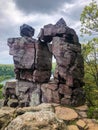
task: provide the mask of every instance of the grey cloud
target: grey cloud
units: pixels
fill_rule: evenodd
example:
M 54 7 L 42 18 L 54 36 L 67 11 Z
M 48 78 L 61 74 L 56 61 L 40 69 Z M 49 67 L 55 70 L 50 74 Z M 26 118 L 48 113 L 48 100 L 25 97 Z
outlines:
M 76 3 L 73 7 L 66 11 L 67 10 L 63 11 L 65 10 L 61 11 L 61 15 L 62 13 L 64 17 L 65 16 L 69 18 L 71 19 L 69 20 L 75 21 L 79 21 L 80 20 L 80 16 L 84 7 L 84 6 L 81 5 L 81 4 L 77 6 Z
M 83 6 L 75 6 L 70 12 L 69 17 L 73 19 L 74 20 L 80 20 L 80 16 L 82 12 L 83 8 Z
M 27 14 L 30 13 L 34 13 L 32 12 L 36 13 L 34 12 L 39 13 L 47 13 L 45 14 L 55 12 L 60 8 L 61 8 L 64 3 L 68 2 L 69 3 L 73 1 L 74 0 L 14 0 L 16 4 L 16 7 L 20 10 Z

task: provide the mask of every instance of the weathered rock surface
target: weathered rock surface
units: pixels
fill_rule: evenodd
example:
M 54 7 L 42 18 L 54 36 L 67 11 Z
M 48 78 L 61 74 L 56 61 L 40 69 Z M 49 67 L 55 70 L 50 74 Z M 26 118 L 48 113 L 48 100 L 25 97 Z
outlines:
M 64 125 L 63 121 L 59 120 L 55 117 L 54 113 L 46 111 L 41 111 L 39 112 L 34 112 L 36 113 L 30 112 L 28 112 L 20 116 L 19 116 L 12 121 L 8 126 L 6 129 L 7 130 L 16 130 L 14 129 L 19 130 L 24 130 L 22 129 L 29 130 L 34 130 L 32 129 L 37 130 L 51 130 L 49 129 L 56 130 L 56 129 L 63 130 L 61 129 L 66 130 L 66 125 Z
M 49 24 L 44 26 L 41 30 L 38 36 L 38 39 L 47 43 L 51 42 L 53 37 L 58 36 L 59 37 L 63 37 L 64 41 L 67 42 L 75 44 L 78 44 L 79 42 L 78 37 L 76 33 L 73 29 L 68 27 L 66 24 L 66 23 L 62 17 L 55 25 Z
M 14 115 L 15 109 L 7 107 L 3 107 L 5 108 L 1 108 L 0 111 L 0 130 L 4 130 L 4 129 L 8 124 L 14 117 Z
M 10 106 L 17 107 L 18 105 L 18 98 L 16 94 L 16 81 L 8 81 L 7 83 L 6 81 L 5 87 L 4 85 L 3 90 L 4 101 L 3 105 L 5 106 L 9 106 L 12 107 Z
M 21 37 L 19 38 L 9 38 L 8 40 L 8 44 L 10 51 L 9 49 L 9 54 L 12 55 L 13 55 L 14 64 L 16 68 L 25 69 L 23 68 L 28 69 L 29 69 L 33 67 L 34 66 L 35 52 L 35 46 L 36 40 L 28 37 Z
M 57 107 L 56 107 L 55 111 L 58 118 L 61 119 L 66 120 L 64 121 L 68 120 L 66 121 L 74 120 L 78 118 L 78 114 L 72 109 L 64 107 L 59 106 Z
M 68 125 L 67 128 L 69 130 L 79 130 L 79 128 L 75 125 Z
M 41 98 L 40 100 L 41 93 L 40 84 L 32 83 L 33 82 L 22 81 L 18 81 L 17 84 L 16 90 L 16 94 L 18 98 L 19 102 L 19 106 L 21 107 L 26 106 L 32 105 L 31 106 L 40 104 L 41 102 Z
M 83 129 L 85 129 L 86 125 L 86 123 L 82 120 L 81 119 L 76 122 L 77 126 Z
M 32 107 L 14 108 L 6 107 L 2 107 L 0 110 L 0 130 L 34 130 L 32 129 L 37 130 L 73 130 L 97 130 L 98 128 L 98 123 L 95 119 L 81 118 L 80 120 L 80 117 L 77 112 L 78 111 L 74 111 L 78 108 L 71 109 L 73 108 L 63 107 L 59 105 L 61 104 L 57 104 L 51 103 L 53 104 L 44 103 L 34 107 L 36 106 Z M 80 109 L 84 107 L 80 106 Z M 86 110 L 82 110 L 83 113 Z
M 63 120 L 58 119 L 55 114 L 55 113 L 51 111 L 51 110 L 53 106 L 50 105 L 52 104 L 43 104 L 39 106 L 38 106 L 35 108 L 31 107 L 33 108 L 21 108 L 20 115 L 19 114 L 19 110 L 17 109 L 14 114 L 16 113 L 16 117 L 12 119 L 14 120 L 10 121 L 8 125 L 3 127 L 4 128 L 6 128 L 3 130 L 24 130 L 22 129 L 29 130 L 51 130 L 49 129 L 55 130 L 59 129 L 60 130 L 67 130 L 66 125 L 63 121 Z M 26 109 L 24 113 L 22 113 L 24 109 Z

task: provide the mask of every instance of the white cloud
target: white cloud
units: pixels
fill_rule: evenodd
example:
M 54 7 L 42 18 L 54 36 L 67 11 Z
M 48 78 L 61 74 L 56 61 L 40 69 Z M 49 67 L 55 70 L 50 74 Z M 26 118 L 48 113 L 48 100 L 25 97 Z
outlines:
M 24 23 L 28 24 L 35 28 L 36 30 L 35 37 L 37 36 L 40 29 L 42 27 L 46 24 L 53 23 L 51 24 L 55 24 L 62 16 L 64 18 L 68 26 L 69 26 L 75 29 L 77 33 L 78 34 L 79 34 L 80 22 L 79 20 L 80 14 L 85 5 L 92 1 L 90 0 L 87 1 L 83 0 L 63 0 L 59 1 L 61 0 L 54 1 L 54 0 L 47 1 L 49 5 L 45 5 L 47 4 L 46 0 L 42 1 L 36 0 L 36 2 L 33 0 L 31 1 L 34 2 L 35 2 L 36 8 L 32 5 L 30 10 L 24 6 L 26 5 L 25 1 L 26 2 L 28 2 L 30 6 L 30 1 L 24 0 L 25 2 L 22 4 L 19 5 L 20 1 L 22 1 L 23 0 L 7 0 L 5 3 L 5 0 L 0 0 L 0 56 L 2 55 L 4 56 L 0 58 L 0 63 L 12 63 L 12 58 L 13 57 L 9 56 L 7 43 L 7 38 L 11 37 L 15 37 L 19 36 L 19 27 Z M 46 10 L 45 14 L 42 9 L 42 7 Z M 40 5 L 36 3 L 42 2 L 41 5 Z M 52 4 L 55 4 L 51 6 L 51 9 L 50 6 L 48 6 Z M 29 11 L 30 13 L 27 12 Z M 16 1 L 16 3 L 14 2 Z M 59 4 L 60 3 L 62 4 Z

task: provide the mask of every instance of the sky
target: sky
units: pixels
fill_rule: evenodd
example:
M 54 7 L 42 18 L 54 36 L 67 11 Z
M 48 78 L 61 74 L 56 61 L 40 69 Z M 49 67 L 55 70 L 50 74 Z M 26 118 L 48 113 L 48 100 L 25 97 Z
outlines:
M 8 38 L 19 37 L 20 35 L 20 34 L 19 30 L 21 25 L 25 23 L 35 28 L 35 35 L 34 37 L 36 38 L 41 28 L 45 25 L 50 23 L 55 24 L 62 16 L 66 22 L 68 26 L 74 29 L 79 36 L 80 34 L 80 25 L 81 27 L 80 19 L 80 15 L 84 7 L 90 3 L 92 1 L 90 0 L 0 0 L 0 64 L 13 64 L 13 60 L 12 56 L 9 55 L 9 49 L 7 45 L 7 40 Z M 81 42 L 81 39 L 80 40 Z

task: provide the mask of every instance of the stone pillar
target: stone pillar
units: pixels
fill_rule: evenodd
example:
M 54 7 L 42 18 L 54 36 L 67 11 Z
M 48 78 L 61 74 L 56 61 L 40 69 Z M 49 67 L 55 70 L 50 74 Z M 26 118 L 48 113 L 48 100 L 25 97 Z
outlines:
M 84 67 L 83 58 L 81 54 L 81 48 L 80 44 L 72 44 L 64 41 L 64 39 L 59 37 L 54 37 L 53 40 L 53 53 L 56 59 L 57 65 L 54 75 L 54 80 L 58 81 L 58 92 L 60 93 L 61 97 L 61 104 L 64 104 L 76 106 L 81 105 L 83 104 L 85 100 L 85 96 L 82 88 L 84 84 L 83 80 L 84 74 Z
M 41 43 L 38 41 L 32 38 L 31 35 L 27 28 L 29 27 L 25 25 L 24 27 L 24 24 L 22 29 L 21 27 L 21 31 L 20 33 L 22 37 L 16 38 L 9 38 L 8 41 L 9 50 L 9 54 L 13 56 L 13 60 L 14 62 L 16 79 L 18 80 L 16 84 L 16 94 L 18 98 L 19 104 L 19 106 L 24 107 L 22 106 L 36 105 L 40 104 L 42 102 L 40 96 L 41 98 L 41 91 L 40 84 L 43 83 L 48 82 L 50 79 L 51 74 L 52 58 L 52 54 L 49 50 L 47 44 L 43 43 Z M 29 35 L 30 34 L 30 37 Z
M 81 54 L 81 46 L 79 42 L 78 37 L 76 33 L 73 29 L 68 27 L 63 19 L 62 18 L 54 25 L 49 24 L 45 26 L 44 26 L 42 35 L 41 33 L 40 35 L 41 37 L 39 38 L 45 41 L 51 37 L 52 37 L 52 53 L 54 56 L 56 60 L 57 65 L 54 73 L 54 77 L 53 81 L 46 84 L 44 84 L 41 86 L 42 94 L 42 101 L 45 102 L 50 102 L 59 103 L 65 105 L 76 106 L 83 105 L 85 101 L 85 94 L 83 90 L 83 86 L 84 84 L 83 80 L 84 74 L 84 65 L 83 58 Z

